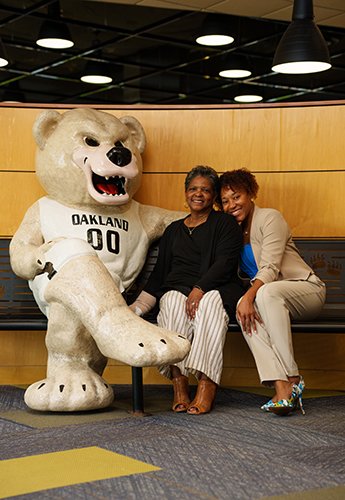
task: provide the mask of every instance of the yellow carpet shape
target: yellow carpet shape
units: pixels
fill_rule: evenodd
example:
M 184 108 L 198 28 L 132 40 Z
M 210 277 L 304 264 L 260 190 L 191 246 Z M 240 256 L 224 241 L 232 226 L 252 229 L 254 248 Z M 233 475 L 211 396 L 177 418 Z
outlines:
M 88 447 L 84 448 L 69 450 L 0 461 L 0 498 L 6 498 L 17 495 L 33 493 L 38 491 L 117 477 L 139 474 L 160 470 L 160 468 L 98 447 Z

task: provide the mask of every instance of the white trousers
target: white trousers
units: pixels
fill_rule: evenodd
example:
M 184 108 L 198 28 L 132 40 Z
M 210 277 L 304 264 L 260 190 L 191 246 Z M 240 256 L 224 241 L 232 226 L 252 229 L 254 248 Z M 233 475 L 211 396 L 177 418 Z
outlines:
M 311 275 L 308 280 L 292 281 L 285 280 L 268 283 L 259 288 L 255 301 L 255 306 L 263 322 L 263 326 L 256 322 L 257 333 L 254 333 L 250 336 L 242 332 L 250 348 L 255 360 L 261 383 L 267 383 L 277 380 L 288 380 L 288 377 L 299 375 L 298 367 L 294 358 L 290 318 L 297 320 L 307 320 L 317 316 L 321 310 L 325 301 L 326 291 L 324 283 L 315 275 Z
M 160 301 L 160 310 L 157 318 L 157 322 L 160 327 L 180 333 L 186 337 L 191 343 L 191 348 L 189 354 L 180 362 L 176 364 L 183 375 L 188 376 L 189 372 L 198 378 L 202 372 L 213 381 L 219 385 L 223 367 L 223 351 L 229 320 L 227 313 L 224 308 L 220 294 L 215 290 L 205 293 L 200 302 L 194 319 L 190 320 L 186 313 L 186 296 L 179 292 L 173 290 L 164 294 Z M 158 369 L 165 377 L 172 378 L 170 366 L 163 366 Z

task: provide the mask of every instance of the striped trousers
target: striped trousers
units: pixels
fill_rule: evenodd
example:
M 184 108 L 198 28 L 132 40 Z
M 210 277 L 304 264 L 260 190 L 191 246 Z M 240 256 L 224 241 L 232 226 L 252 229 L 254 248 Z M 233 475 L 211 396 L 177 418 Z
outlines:
M 192 320 L 187 317 L 185 306 L 186 296 L 177 291 L 173 290 L 164 294 L 160 301 L 160 310 L 157 318 L 157 322 L 160 327 L 180 333 L 186 337 L 191 343 L 191 348 L 189 354 L 180 362 L 176 364 L 182 374 L 186 376 L 191 372 L 198 380 L 202 372 L 215 383 L 219 384 L 221 378 L 223 366 L 223 351 L 229 320 L 227 313 L 224 308 L 221 297 L 219 292 L 215 290 L 205 293 L 200 302 L 194 319 Z M 170 365 L 159 367 L 160 373 L 168 378 L 172 379 Z

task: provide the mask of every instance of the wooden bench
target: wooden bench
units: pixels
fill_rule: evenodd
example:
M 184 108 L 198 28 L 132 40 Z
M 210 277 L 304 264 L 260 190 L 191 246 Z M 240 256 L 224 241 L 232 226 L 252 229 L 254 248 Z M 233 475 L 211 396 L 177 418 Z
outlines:
M 326 303 L 319 317 L 312 321 L 298 322 L 292 322 L 292 332 L 333 333 L 345 333 L 345 238 L 325 239 L 296 239 L 295 242 L 303 257 L 325 283 L 327 287 Z M 17 277 L 11 269 L 9 261 L 9 239 L 0 239 L 0 330 L 46 330 L 47 320 L 37 307 L 26 281 Z M 126 301 L 131 304 L 144 286 L 155 264 L 158 253 L 158 244 L 153 244 L 149 252 L 144 267 L 133 286 L 127 294 Z M 140 415 L 144 414 L 142 368 L 132 367 L 132 406 L 134 415 Z M 229 332 L 240 331 L 238 323 L 230 323 Z M 151 322 L 155 322 L 155 311 L 144 318 Z

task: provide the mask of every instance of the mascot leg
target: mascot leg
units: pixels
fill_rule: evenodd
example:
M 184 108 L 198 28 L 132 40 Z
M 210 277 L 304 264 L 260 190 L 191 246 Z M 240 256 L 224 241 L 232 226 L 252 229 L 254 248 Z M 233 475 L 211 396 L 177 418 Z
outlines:
M 101 376 L 105 367 L 107 360 L 100 352 L 93 339 L 79 320 L 70 311 L 60 304 L 54 302 L 49 309 L 49 320 L 46 341 L 48 351 L 47 378 L 34 383 L 26 390 L 24 398 L 27 405 L 34 410 L 47 411 L 77 411 L 98 409 L 106 407 L 112 403 L 114 396 L 112 388 Z
M 41 278 L 47 282 L 38 294 L 43 298 L 49 306 L 54 303 L 58 303 L 69 309 L 84 325 L 95 341 L 99 349 L 104 356 L 118 360 L 132 366 L 155 366 L 174 363 L 184 359 L 190 348 L 190 343 L 186 338 L 174 332 L 162 329 L 151 324 L 140 318 L 129 309 L 119 290 L 106 268 L 89 245 L 81 240 L 72 240 L 81 245 L 86 245 L 86 251 L 79 250 L 67 258 L 61 257 L 65 252 L 63 247 L 71 248 L 71 240 L 63 240 L 56 243 L 52 249 L 46 253 L 47 261 L 51 261 L 55 273 L 51 273 L 51 279 Z M 50 312 L 48 316 L 50 322 Z

